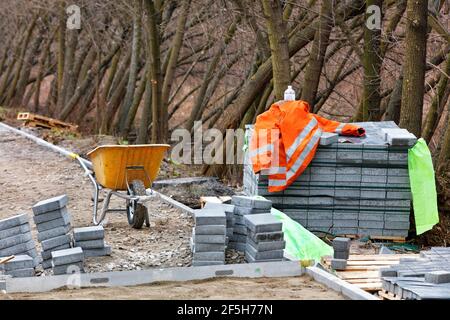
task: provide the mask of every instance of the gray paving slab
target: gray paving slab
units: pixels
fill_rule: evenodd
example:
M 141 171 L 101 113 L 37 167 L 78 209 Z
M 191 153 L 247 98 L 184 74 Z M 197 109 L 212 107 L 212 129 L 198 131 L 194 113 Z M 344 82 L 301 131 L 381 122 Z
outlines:
M 37 215 L 56 210 L 62 208 L 66 206 L 68 202 L 68 198 L 67 195 L 61 195 L 49 199 L 43 200 L 35 204 L 32 208 L 34 215 Z
M 336 259 L 342 259 L 347 260 L 349 257 L 349 251 L 340 251 L 334 250 L 334 255 L 332 256 Z
M 222 235 L 226 233 L 227 229 L 225 225 L 202 225 L 194 227 L 194 230 L 195 234 L 200 235 Z
M 232 203 L 236 206 L 251 207 L 257 209 L 269 209 L 272 207 L 272 203 L 270 200 L 259 198 L 261 197 L 245 196 L 233 196 L 232 199 Z
M 216 208 L 218 209 L 205 209 L 195 210 L 194 213 L 195 224 L 198 226 L 201 225 L 226 225 L 226 215 L 224 210 L 222 209 Z
M 351 243 L 351 239 L 349 238 L 341 237 L 337 237 L 333 239 L 332 244 L 334 250 L 337 251 L 348 251 L 350 248 Z
M 249 232 L 247 236 L 248 237 L 252 240 L 257 243 L 263 241 L 279 241 L 284 240 L 284 235 L 282 231 L 277 231 L 279 232 L 267 232 L 259 233 Z
M 247 244 L 248 244 L 254 248 L 259 252 L 265 251 L 280 250 L 284 249 L 287 242 L 283 241 L 265 241 L 259 242 L 257 243 L 252 240 L 249 238 L 247 238 Z
M 219 251 L 221 252 L 194 252 L 193 255 L 193 259 L 196 261 L 225 261 L 225 252 L 223 251 Z
M 239 225 L 235 225 L 233 228 L 233 234 L 237 234 L 244 235 L 246 236 L 248 233 L 247 227 L 245 226 Z
M 247 261 L 249 263 L 269 262 L 273 262 L 282 261 L 282 258 L 268 259 L 258 259 L 253 256 L 247 251 L 245 251 L 245 261 Z
M 17 215 L 1 220 L 0 221 L 0 231 L 5 230 L 22 225 L 28 222 L 29 220 L 28 214 L 27 215 L 26 213 Z
M 282 224 L 276 217 L 271 214 L 256 214 L 254 215 L 248 215 L 244 217 L 245 224 L 251 231 L 255 233 L 272 232 L 282 231 Z
M 219 244 L 199 243 L 195 243 L 194 246 L 193 252 L 215 252 L 224 251 L 226 248 L 227 247 L 223 244 Z
M 193 234 L 194 242 L 196 245 L 200 243 L 208 244 L 224 244 L 226 239 L 226 236 L 224 235 L 197 235 Z
M 246 248 L 246 252 L 251 255 L 251 256 L 257 260 L 266 259 L 282 259 L 284 254 L 284 250 L 283 249 L 275 250 L 263 251 L 259 251 L 248 243 L 247 242 Z
M 333 258 L 332 260 L 331 258 L 331 268 L 334 270 L 345 270 L 347 266 L 347 260 L 343 259 L 337 259 Z
M 268 209 L 256 209 L 258 208 L 249 207 L 235 206 L 234 214 L 242 216 L 244 215 L 253 214 L 270 213 L 270 208 Z
M 210 202 L 206 202 L 204 208 L 207 209 L 221 208 L 227 213 L 233 213 L 235 209 L 235 206 L 231 204 L 222 204 Z
M 47 259 L 44 259 L 42 262 L 42 266 L 44 270 L 51 269 L 52 267 L 52 262 L 51 258 Z
M 206 266 L 221 265 L 225 265 L 225 262 L 223 261 L 193 261 L 192 264 L 192 266 Z

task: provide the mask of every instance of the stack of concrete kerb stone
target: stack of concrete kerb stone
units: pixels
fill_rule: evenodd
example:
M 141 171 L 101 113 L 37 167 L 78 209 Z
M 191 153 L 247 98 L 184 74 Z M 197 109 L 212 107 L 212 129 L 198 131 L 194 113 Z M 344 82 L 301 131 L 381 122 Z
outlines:
M 345 269 L 347 265 L 347 261 L 349 257 L 350 249 L 351 239 L 342 237 L 338 237 L 334 239 L 333 238 L 332 246 L 333 244 L 334 256 L 332 260 L 331 258 L 331 268 L 335 270 L 343 270 Z
M 35 262 L 33 258 L 28 255 L 17 255 L 11 260 L 4 264 L 0 265 L 0 272 L 13 277 L 33 277 L 35 274 Z
M 84 255 L 83 250 L 79 247 L 74 248 L 66 249 L 51 252 L 53 273 L 55 275 L 69 274 L 78 273 L 84 273 Z
M 105 243 L 104 238 L 104 230 L 103 226 L 93 226 L 89 227 L 76 228 L 73 230 L 74 242 L 74 247 L 82 247 L 85 257 L 94 257 L 111 255 L 111 247 Z
M 0 220 L 0 257 L 6 257 L 14 255 L 23 255 L 31 257 L 32 261 L 32 268 L 36 267 L 40 263 L 40 259 L 36 250 L 35 243 L 32 237 L 28 214 L 21 214 L 6 219 Z
M 69 233 L 71 229 L 70 216 L 66 207 L 69 198 L 65 195 L 61 195 L 53 198 L 41 201 L 34 205 L 32 208 L 34 215 L 33 219 L 34 219 L 38 232 L 38 239 L 41 243 L 42 249 L 41 255 L 43 260 L 42 265 L 44 269 L 50 269 L 52 266 L 52 257 L 51 252 L 71 248 L 71 237 Z
M 194 214 L 195 222 L 195 226 L 193 229 L 193 235 L 191 241 L 191 247 L 193 254 L 193 259 L 192 266 L 219 265 L 225 264 L 226 234 L 226 217 L 225 210 L 220 207 L 215 207 L 213 208 L 204 208 L 200 210 L 195 210 Z
M 246 215 L 244 219 L 247 229 L 247 240 L 245 254 L 246 261 L 250 263 L 257 262 L 262 262 L 279 261 L 283 260 L 285 244 L 283 239 L 282 224 L 273 214 L 255 214 L 253 215 Z
M 232 203 L 234 206 L 234 216 L 233 235 L 230 239 L 229 248 L 244 252 L 246 251 L 247 237 L 247 227 L 244 220 L 244 216 L 248 215 L 257 214 L 266 214 L 270 212 L 272 206 L 272 202 L 268 200 L 264 199 L 260 197 L 238 196 L 232 196 Z
M 204 208 L 207 209 L 221 208 L 225 211 L 226 217 L 226 243 L 227 247 L 229 245 L 229 241 L 233 236 L 233 228 L 235 224 L 235 220 L 234 215 L 235 206 L 231 204 L 217 203 L 210 202 L 206 202 Z

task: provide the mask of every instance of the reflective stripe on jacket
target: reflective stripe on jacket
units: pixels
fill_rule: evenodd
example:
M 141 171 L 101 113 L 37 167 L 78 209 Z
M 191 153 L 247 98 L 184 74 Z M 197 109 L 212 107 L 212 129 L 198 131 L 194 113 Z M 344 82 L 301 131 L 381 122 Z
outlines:
M 292 184 L 307 167 L 314 157 L 322 132 L 333 132 L 345 135 L 361 136 L 365 134 L 364 129 L 358 126 L 329 120 L 309 112 L 309 104 L 304 101 L 281 101 L 272 105 L 269 110 L 258 116 L 256 121 L 253 135 L 250 144 L 250 151 L 249 155 L 252 162 L 254 172 L 269 176 L 268 188 L 269 192 L 282 191 Z

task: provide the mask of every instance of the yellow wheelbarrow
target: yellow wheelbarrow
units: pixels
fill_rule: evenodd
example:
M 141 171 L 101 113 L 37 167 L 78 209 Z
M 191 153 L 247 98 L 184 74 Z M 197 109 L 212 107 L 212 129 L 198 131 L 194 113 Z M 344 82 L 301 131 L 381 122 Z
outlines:
M 154 196 L 151 190 L 152 183 L 155 179 L 158 173 L 165 153 L 170 146 L 165 144 L 155 144 L 151 145 L 132 145 L 128 146 L 120 145 L 110 145 L 100 146 L 88 153 L 89 158 L 91 159 L 93 172 L 86 166 L 81 157 L 77 157 L 77 159 L 94 186 L 94 194 L 93 223 L 97 225 L 101 224 L 105 218 L 108 212 L 126 212 L 129 224 L 134 228 L 138 229 L 142 228 L 144 221 L 149 228 L 149 218 L 147 209 L 143 203 L 150 201 Z M 126 209 L 110 209 L 109 205 L 112 195 L 119 197 L 126 200 Z M 108 190 L 100 215 L 98 215 L 98 205 L 99 193 L 102 188 Z M 146 192 L 148 188 L 150 188 L 150 192 Z

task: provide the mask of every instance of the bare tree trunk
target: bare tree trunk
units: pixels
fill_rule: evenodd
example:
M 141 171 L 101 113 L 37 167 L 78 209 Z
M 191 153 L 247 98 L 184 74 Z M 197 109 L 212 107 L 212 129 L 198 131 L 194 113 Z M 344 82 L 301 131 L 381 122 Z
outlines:
M 283 13 L 279 0 L 260 0 L 262 1 L 267 27 L 268 37 L 272 55 L 272 61 L 274 85 L 275 97 L 279 100 L 283 100 L 285 91 L 290 82 L 290 61 L 288 36 L 286 27 L 286 23 L 283 17 Z
M 7 96 L 4 102 L 5 105 L 9 105 L 16 91 L 18 83 L 24 67 L 24 63 L 26 51 L 28 47 L 32 34 L 36 25 L 37 14 L 33 19 L 26 32 L 25 38 L 21 48 L 20 54 L 17 62 L 17 66 L 10 86 L 7 92 Z
M 363 59 L 364 73 L 363 106 L 363 121 L 379 121 L 381 117 L 380 104 L 381 104 L 380 89 L 381 78 L 380 73 L 382 62 L 380 43 L 381 33 L 381 26 L 372 28 L 374 30 L 368 29 L 367 22 L 364 25 L 364 52 Z M 367 0 L 366 3 L 367 8 L 374 5 L 382 9 L 382 0 Z M 366 12 L 366 22 L 369 18 L 369 13 Z M 382 19 L 380 16 L 380 23 Z
M 148 141 L 148 133 L 150 124 L 152 121 L 152 86 L 150 82 L 146 78 L 146 85 L 144 99 L 144 104 L 141 117 L 137 140 L 136 144 L 146 144 Z M 147 72 L 147 77 L 149 74 Z
M 52 34 L 47 40 L 44 46 L 40 56 L 38 65 L 39 65 L 38 69 L 38 73 L 36 78 L 35 87 L 35 92 L 33 106 L 33 111 L 38 113 L 39 109 L 40 93 L 41 89 L 41 85 L 46 65 L 47 57 L 48 57 L 53 40 L 54 40 L 55 32 L 52 33 Z M 57 28 L 55 31 L 57 32 Z
M 168 139 L 168 116 L 167 109 L 164 109 L 162 105 L 162 80 L 161 71 L 160 48 L 160 34 L 158 26 L 158 16 L 157 7 L 152 0 L 145 0 L 147 15 L 147 20 L 149 31 L 149 51 L 150 57 L 148 57 L 152 62 L 149 69 L 148 80 L 149 78 L 152 86 L 152 119 L 158 119 L 158 121 L 153 121 L 152 131 L 152 135 L 151 139 L 152 143 L 165 143 Z
M 189 13 L 189 9 L 191 0 L 183 0 L 177 23 L 177 27 L 174 39 L 172 45 L 169 58 L 162 89 L 162 102 L 164 109 L 168 110 L 170 94 L 175 75 L 175 71 L 183 41 L 185 31 L 185 27 L 187 19 Z
M 202 81 L 200 89 L 195 101 L 194 105 L 192 108 L 190 116 L 186 123 L 185 128 L 190 131 L 191 131 L 194 125 L 194 122 L 200 119 L 204 109 L 205 105 L 204 101 L 205 101 L 207 91 L 219 63 L 220 59 L 229 43 L 230 43 L 235 33 L 237 26 L 237 22 L 232 22 L 229 26 L 224 41 L 212 60 L 208 66 Z
M 141 80 L 134 96 L 132 105 L 129 112 L 128 113 L 127 118 L 125 124 L 125 128 L 123 137 L 127 137 L 131 129 L 134 120 L 141 101 L 145 91 L 146 85 L 146 79 L 148 67 L 146 67 L 143 72 L 142 77 L 141 75 Z
M 410 0 L 407 4 L 407 17 L 408 19 L 406 29 L 406 57 L 404 65 L 404 74 L 402 96 L 402 101 L 400 113 L 400 127 L 408 129 L 412 133 L 419 137 L 421 133 L 423 105 L 424 84 L 426 61 L 427 31 L 427 24 L 428 0 Z
M 57 74 L 57 99 L 59 102 L 59 97 L 63 84 L 64 69 L 65 61 L 66 26 L 65 2 L 64 0 L 61 0 L 59 4 L 58 13 L 58 20 L 59 24 L 58 33 L 58 51 Z
M 445 97 L 446 93 L 449 89 L 448 83 L 449 83 L 448 78 L 450 74 L 450 53 L 448 55 L 445 68 L 442 74 L 441 74 L 436 93 L 432 101 L 432 103 L 426 117 L 424 126 L 422 134 L 422 137 L 429 143 L 438 124 L 439 115 L 443 112 L 445 103 L 446 101 Z
M 128 113 L 132 105 L 133 101 L 133 97 L 135 93 L 136 87 L 136 81 L 138 74 L 140 51 L 141 53 L 141 42 L 142 22 L 141 18 L 142 10 L 142 0 L 134 0 L 134 6 L 135 10 L 133 20 L 133 31 L 132 52 L 129 77 L 126 93 L 122 106 L 119 112 L 118 123 L 116 131 L 120 132 L 120 136 L 124 137 L 126 133 L 125 130 L 125 125 Z
M 331 23 L 332 23 L 331 15 L 332 11 L 332 0 L 323 0 L 322 2 L 319 27 L 316 32 L 312 46 L 312 49 L 309 57 L 308 66 L 306 70 L 301 99 L 308 102 L 310 104 L 311 108 L 316 113 L 314 105 L 315 105 L 317 92 L 325 56 L 329 42 L 329 38 L 332 27 Z

